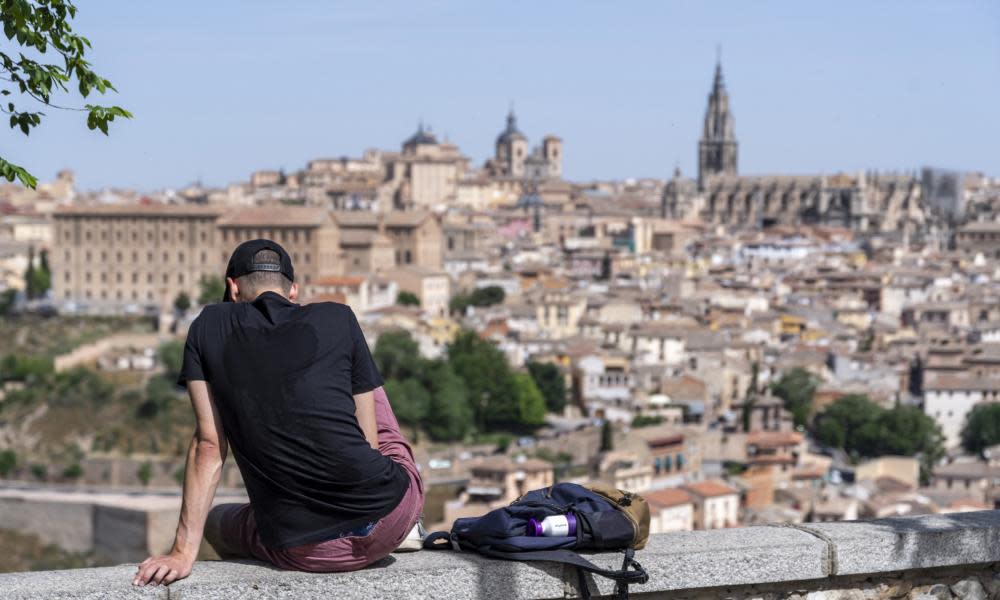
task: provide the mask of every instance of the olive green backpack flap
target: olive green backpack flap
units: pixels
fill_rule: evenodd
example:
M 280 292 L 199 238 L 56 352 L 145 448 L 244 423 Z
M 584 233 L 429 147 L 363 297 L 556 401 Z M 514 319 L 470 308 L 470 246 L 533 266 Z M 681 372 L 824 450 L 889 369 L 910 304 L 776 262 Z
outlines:
M 597 494 L 606 498 L 627 517 L 634 527 L 635 531 L 635 536 L 631 547 L 637 550 L 643 549 L 648 541 L 650 526 L 650 512 L 648 504 L 644 498 L 638 494 L 622 490 L 607 485 L 599 484 L 586 484 L 582 486 Z

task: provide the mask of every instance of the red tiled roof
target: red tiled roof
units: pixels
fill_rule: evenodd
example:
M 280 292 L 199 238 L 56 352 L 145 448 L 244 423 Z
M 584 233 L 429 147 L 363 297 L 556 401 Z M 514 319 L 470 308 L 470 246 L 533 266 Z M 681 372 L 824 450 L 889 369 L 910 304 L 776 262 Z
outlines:
M 684 486 L 684 489 L 693 494 L 707 498 L 738 494 L 736 490 L 721 482 L 712 480 L 709 480 Z
M 239 227 L 243 226 L 266 227 L 316 227 L 321 225 L 329 218 L 329 214 L 325 209 L 317 207 L 288 206 L 280 207 L 260 207 L 242 208 L 226 213 L 219 221 L 219 225 L 225 227 Z
M 672 507 L 692 503 L 692 499 L 689 493 L 683 489 L 679 488 L 669 488 L 643 493 L 642 496 L 651 505 L 656 507 L 665 508 Z

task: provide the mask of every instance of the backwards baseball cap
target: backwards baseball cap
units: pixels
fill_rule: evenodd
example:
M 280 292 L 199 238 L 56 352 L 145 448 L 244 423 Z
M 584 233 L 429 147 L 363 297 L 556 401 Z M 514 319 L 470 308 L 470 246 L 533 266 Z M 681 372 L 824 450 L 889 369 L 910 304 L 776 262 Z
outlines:
M 294 282 L 294 272 L 291 259 L 287 252 L 276 242 L 265 239 L 255 239 L 240 244 L 233 252 L 227 266 L 225 277 L 235 279 L 251 273 L 260 271 L 279 272 L 290 281 Z M 262 263 L 257 263 L 253 260 L 256 254 L 263 250 L 272 250 L 278 254 L 280 264 Z M 226 285 L 223 298 L 223 302 L 232 302 L 228 285 Z

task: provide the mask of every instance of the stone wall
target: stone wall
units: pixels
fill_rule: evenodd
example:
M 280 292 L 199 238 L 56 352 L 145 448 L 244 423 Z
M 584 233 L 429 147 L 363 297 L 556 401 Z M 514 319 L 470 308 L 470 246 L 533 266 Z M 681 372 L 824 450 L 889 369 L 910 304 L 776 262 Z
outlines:
M 768 600 L 870 600 L 897 598 L 920 600 L 1000 600 L 1000 511 L 981 512 L 794 526 L 766 526 L 724 530 L 674 533 L 654 536 L 637 557 L 651 575 L 648 584 L 632 587 L 633 598 Z M 506 562 L 446 550 L 394 555 L 363 571 L 341 574 L 313 574 L 281 571 L 253 562 L 198 562 L 192 576 L 169 587 L 131 588 L 135 565 L 96 569 L 0 575 L 0 598 L 151 598 L 192 600 L 213 598 L 313 598 L 416 599 L 473 598 L 494 600 L 549 599 L 579 597 L 575 570 L 554 564 Z M 612 595 L 613 587 L 606 579 L 587 579 L 593 594 Z M 622 559 L 618 553 L 591 556 L 599 565 L 616 568 Z

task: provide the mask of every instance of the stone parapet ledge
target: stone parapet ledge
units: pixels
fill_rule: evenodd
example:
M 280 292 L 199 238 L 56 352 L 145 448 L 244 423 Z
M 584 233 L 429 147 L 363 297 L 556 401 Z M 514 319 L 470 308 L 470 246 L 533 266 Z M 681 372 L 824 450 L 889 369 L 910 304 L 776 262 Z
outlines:
M 767 526 L 656 535 L 637 557 L 650 574 L 649 583 L 631 588 L 636 597 L 749 598 L 892 598 L 897 597 L 984 600 L 1000 595 L 1000 511 L 791 526 Z M 556 564 L 499 561 L 451 551 L 424 551 L 393 556 L 366 570 L 341 574 L 312 574 L 282 571 L 254 562 L 199 562 L 190 578 L 166 587 L 133 588 L 130 584 L 135 565 L 104 568 L 0 575 L 0 598 L 7 600 L 27 598 L 89 599 L 148 598 L 193 600 L 227 598 L 307 598 L 424 599 L 460 598 L 537 600 L 578 596 L 575 573 Z M 599 565 L 620 567 L 621 554 L 603 554 L 590 557 Z M 590 581 L 594 594 L 612 594 L 612 583 L 599 577 Z

